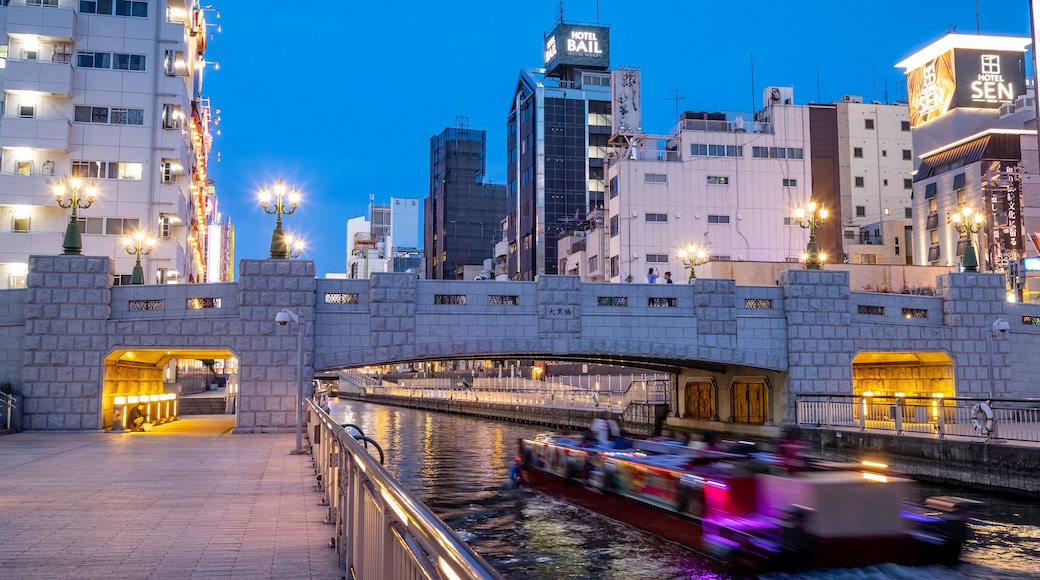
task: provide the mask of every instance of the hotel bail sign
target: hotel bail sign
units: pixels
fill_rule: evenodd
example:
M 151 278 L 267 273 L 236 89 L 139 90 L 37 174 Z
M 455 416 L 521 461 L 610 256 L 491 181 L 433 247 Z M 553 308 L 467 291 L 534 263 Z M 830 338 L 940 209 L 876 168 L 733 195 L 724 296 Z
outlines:
M 560 23 L 545 37 L 544 48 L 545 67 L 550 74 L 559 67 L 576 67 L 605 70 L 609 67 L 609 28 L 603 27 Z

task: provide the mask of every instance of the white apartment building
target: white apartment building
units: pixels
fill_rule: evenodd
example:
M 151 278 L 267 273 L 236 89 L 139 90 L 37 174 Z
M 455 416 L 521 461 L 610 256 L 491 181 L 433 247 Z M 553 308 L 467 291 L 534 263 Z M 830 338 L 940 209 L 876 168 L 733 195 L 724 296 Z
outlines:
M 686 270 L 677 255 L 679 248 L 692 244 L 707 247 L 711 259 L 772 262 L 799 261 L 809 233 L 791 220 L 796 207 L 805 205 L 811 197 L 809 107 L 793 105 L 793 88 L 770 87 L 765 90 L 765 108 L 749 116 L 714 113 L 684 113 L 674 135 L 663 137 L 633 135 L 609 158 L 607 172 L 607 200 L 601 228 L 595 215 L 585 224 L 592 228 L 584 244 L 586 269 L 561 259 L 563 271 L 614 282 L 645 282 L 650 267 L 662 274 L 669 271 L 676 282 L 686 281 Z
M 417 271 L 421 262 L 421 253 L 418 248 L 420 227 L 419 214 L 419 202 L 418 198 L 391 197 L 389 205 L 369 203 L 369 218 L 362 216 L 349 219 L 347 225 L 347 278 L 369 278 L 371 273 Z
M 899 230 L 913 228 L 911 202 L 913 183 L 914 155 L 907 104 L 862 103 L 862 97 L 848 95 L 836 104 L 839 171 L 837 182 L 839 202 L 835 219 L 841 219 L 842 247 L 850 263 L 905 265 L 911 263 L 912 236 Z M 899 228 L 895 222 L 901 222 L 906 228 Z
M 71 211 L 56 204 L 54 185 L 81 178 L 80 199 L 84 204 L 88 185 L 96 186 L 97 197 L 89 207 L 77 210 L 84 255 L 115 257 L 116 283 L 128 283 L 136 258 L 124 248 L 124 237 L 139 231 L 157 240 L 151 252 L 141 257 L 146 283 L 218 282 L 230 277 L 232 259 L 231 226 L 218 215 L 215 190 L 207 170 L 212 139 L 210 127 L 216 117 L 202 91 L 206 44 L 214 27 L 206 22 L 211 9 L 187 0 L 11 0 L 0 7 L 0 85 L 3 91 L 0 124 L 0 288 L 23 286 L 28 256 L 61 254 Z

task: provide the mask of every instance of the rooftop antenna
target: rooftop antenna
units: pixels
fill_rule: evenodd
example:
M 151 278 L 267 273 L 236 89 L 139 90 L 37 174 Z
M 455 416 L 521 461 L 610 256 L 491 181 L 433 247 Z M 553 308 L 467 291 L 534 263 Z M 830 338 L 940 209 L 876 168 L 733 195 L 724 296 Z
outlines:
M 600 22 L 600 14 L 599 10 L 600 6 L 599 0 L 597 0 L 596 3 L 596 24 L 598 25 Z
M 978 0 L 976 0 L 975 4 L 976 6 L 976 19 L 977 35 L 981 35 L 980 25 L 979 8 L 979 4 Z
M 675 104 L 675 121 L 678 122 L 679 116 L 678 112 L 679 104 L 678 106 L 679 101 L 684 100 L 684 95 L 680 94 L 683 92 L 679 89 L 673 88 L 669 88 L 668 90 L 673 92 L 673 97 L 664 98 L 661 100 L 673 100 Z
M 559 9 L 560 22 L 563 23 L 564 21 L 564 5 L 563 0 L 561 0 L 558 7 Z

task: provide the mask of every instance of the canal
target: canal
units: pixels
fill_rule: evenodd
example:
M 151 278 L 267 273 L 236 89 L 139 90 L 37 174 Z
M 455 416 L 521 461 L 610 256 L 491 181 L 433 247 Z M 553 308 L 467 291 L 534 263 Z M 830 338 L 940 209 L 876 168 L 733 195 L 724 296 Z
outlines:
M 541 427 L 333 398 L 330 413 L 341 423 L 357 424 L 386 451 L 386 468 L 508 579 L 539 579 L 738 579 L 747 575 L 673 544 L 534 491 L 512 489 L 508 475 L 516 453 L 516 440 L 542 432 Z M 764 578 L 873 579 L 902 578 L 916 580 L 958 578 L 1012 579 L 1040 577 L 1040 502 L 932 486 L 921 486 L 915 501 L 931 495 L 955 494 L 985 502 L 985 507 L 971 525 L 974 534 L 957 566 L 912 568 L 884 565 L 852 570 L 830 570 L 793 575 L 773 574 Z

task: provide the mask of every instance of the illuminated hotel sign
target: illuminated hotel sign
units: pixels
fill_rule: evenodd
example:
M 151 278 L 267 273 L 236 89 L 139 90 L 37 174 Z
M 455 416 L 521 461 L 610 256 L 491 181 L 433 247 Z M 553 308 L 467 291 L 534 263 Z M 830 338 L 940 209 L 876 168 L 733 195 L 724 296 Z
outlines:
M 550 34 L 545 37 L 544 50 L 545 67 L 550 73 L 559 66 L 574 66 L 606 70 L 609 66 L 609 28 L 603 27 L 560 23 Z
M 956 108 L 985 109 L 999 109 L 1002 104 L 1015 101 L 1017 97 L 1025 94 L 1025 48 L 1029 39 L 957 35 L 949 35 L 900 63 L 906 69 L 911 125 L 916 126 L 943 115 Z

